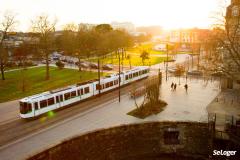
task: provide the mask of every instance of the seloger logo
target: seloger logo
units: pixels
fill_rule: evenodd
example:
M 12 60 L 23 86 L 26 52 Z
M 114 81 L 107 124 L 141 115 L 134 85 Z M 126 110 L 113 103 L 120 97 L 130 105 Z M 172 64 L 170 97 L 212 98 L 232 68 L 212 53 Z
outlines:
M 215 156 L 227 156 L 227 157 L 236 155 L 236 152 L 238 151 L 227 151 L 219 150 L 221 151 L 215 150 L 213 152 L 214 157 Z

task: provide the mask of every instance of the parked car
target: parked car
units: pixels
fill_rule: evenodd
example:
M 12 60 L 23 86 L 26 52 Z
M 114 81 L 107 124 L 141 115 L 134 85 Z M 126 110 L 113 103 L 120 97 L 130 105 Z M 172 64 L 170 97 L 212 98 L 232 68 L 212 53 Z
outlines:
M 94 69 L 98 69 L 98 65 L 95 63 L 91 63 L 89 64 L 90 68 Z
M 46 64 L 46 60 L 42 60 L 42 62 L 40 63 Z M 53 61 L 51 59 L 48 60 L 49 64 Z
M 83 68 L 88 68 L 90 66 L 86 63 L 82 62 L 81 64 L 80 62 L 80 66 Z
M 198 70 L 191 70 L 193 71 L 188 71 L 188 73 L 186 74 L 191 75 L 202 76 L 203 74 L 203 72 Z
M 102 69 L 105 70 L 113 70 L 113 66 L 111 64 L 107 64 L 103 66 Z
M 171 59 L 170 60 L 166 60 L 164 61 L 165 63 L 168 62 L 175 62 L 177 60 Z
M 169 68 L 168 71 L 170 73 L 175 73 L 176 72 L 176 68 Z
M 211 75 L 215 77 L 219 77 L 223 76 L 223 72 L 221 71 L 215 71 L 217 72 L 213 72 Z

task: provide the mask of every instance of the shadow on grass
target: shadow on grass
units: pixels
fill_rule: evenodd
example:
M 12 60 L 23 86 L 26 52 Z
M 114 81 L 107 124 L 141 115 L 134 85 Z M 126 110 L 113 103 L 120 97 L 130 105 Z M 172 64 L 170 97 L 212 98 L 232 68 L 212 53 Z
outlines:
M 127 115 L 129 115 L 133 116 L 137 118 L 144 119 L 147 117 L 155 114 L 155 115 L 163 111 L 167 105 L 168 104 L 164 101 L 160 100 L 158 102 L 152 105 L 151 103 L 147 103 L 144 105 L 127 113 Z

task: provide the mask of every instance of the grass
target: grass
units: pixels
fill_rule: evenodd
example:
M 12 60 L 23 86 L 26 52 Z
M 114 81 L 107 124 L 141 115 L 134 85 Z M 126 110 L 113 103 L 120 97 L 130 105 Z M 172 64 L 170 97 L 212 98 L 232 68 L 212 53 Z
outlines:
M 144 50 L 148 51 L 150 55 L 159 55 L 166 54 L 166 52 L 162 51 L 158 51 L 153 49 L 155 44 L 151 42 L 149 42 L 147 43 L 141 44 L 132 48 L 131 48 L 127 50 L 130 54 L 131 53 L 139 54 Z M 172 53 L 175 54 L 194 54 L 191 52 L 180 52 L 180 51 L 176 53 Z
M 131 57 L 131 65 L 134 66 L 141 66 L 145 65 L 149 66 L 150 65 L 154 65 L 162 62 L 168 58 L 166 57 L 162 57 L 150 56 L 150 58 L 145 60 L 143 65 L 143 63 L 142 60 L 139 55 L 132 54 Z M 119 59 L 114 56 L 113 58 L 109 57 L 103 59 L 100 61 L 104 64 L 111 64 L 118 65 L 119 63 Z M 123 65 L 125 66 L 129 66 L 129 60 L 125 58 L 123 61 Z M 89 61 L 97 63 L 97 59 L 92 59 Z M 121 63 L 122 65 L 122 62 Z
M 45 67 L 39 67 L 37 68 L 33 68 L 25 70 L 14 71 L 5 73 L 6 80 L 0 80 L 0 102 L 3 102 L 17 99 L 32 95 L 46 91 L 54 89 L 59 88 L 79 82 L 90 80 L 98 77 L 96 72 L 92 72 L 86 71 L 79 72 L 76 70 L 66 69 L 58 70 L 60 69 L 54 67 L 50 67 L 50 80 L 45 81 Z M 26 91 L 24 92 L 22 91 L 23 81 L 25 80 Z
M 163 54 L 166 52 L 153 50 L 154 44 L 149 42 L 150 43 L 145 43 L 129 49 L 127 50 L 129 53 L 142 54 L 140 53 L 144 50 L 148 51 L 150 55 L 155 54 Z

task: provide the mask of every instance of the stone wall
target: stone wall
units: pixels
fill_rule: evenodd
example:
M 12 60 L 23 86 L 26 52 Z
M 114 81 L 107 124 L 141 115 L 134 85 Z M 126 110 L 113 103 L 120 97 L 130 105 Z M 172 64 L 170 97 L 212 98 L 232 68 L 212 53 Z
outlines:
M 199 157 L 208 157 L 209 136 L 207 124 L 199 123 L 185 123 L 177 122 L 179 123 L 165 122 L 155 122 L 151 123 L 147 123 L 130 125 L 126 125 L 108 129 L 96 131 L 67 140 L 56 146 L 34 156 L 28 159 L 31 160 L 57 160 L 61 159 L 76 160 L 91 159 L 95 160 L 100 159 L 141 159 L 145 159 L 142 157 L 157 157 L 163 154 L 180 155 L 188 156 L 193 155 Z M 179 137 L 180 143 L 176 145 L 166 145 L 164 142 L 164 132 L 169 128 L 176 128 L 179 132 Z

